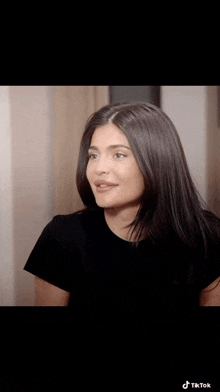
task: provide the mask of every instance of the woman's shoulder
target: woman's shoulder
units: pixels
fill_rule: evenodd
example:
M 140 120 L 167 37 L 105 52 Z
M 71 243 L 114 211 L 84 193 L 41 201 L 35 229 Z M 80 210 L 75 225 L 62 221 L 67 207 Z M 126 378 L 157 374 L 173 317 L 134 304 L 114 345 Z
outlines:
M 88 236 L 88 234 L 94 230 L 94 224 L 98 226 L 98 223 L 101 219 L 102 213 L 100 209 L 92 210 L 88 209 L 84 209 L 70 214 L 62 215 L 55 215 L 47 226 L 49 230 L 51 235 L 56 239 L 63 242 L 74 241 L 82 241 L 82 239 Z
M 99 207 L 99 209 L 88 209 L 86 208 L 70 214 L 62 215 L 55 215 L 52 220 L 51 223 L 54 228 L 59 228 L 60 226 L 64 226 L 67 228 L 72 228 L 77 226 L 86 224 L 88 225 L 100 217 L 101 217 L 102 211 Z

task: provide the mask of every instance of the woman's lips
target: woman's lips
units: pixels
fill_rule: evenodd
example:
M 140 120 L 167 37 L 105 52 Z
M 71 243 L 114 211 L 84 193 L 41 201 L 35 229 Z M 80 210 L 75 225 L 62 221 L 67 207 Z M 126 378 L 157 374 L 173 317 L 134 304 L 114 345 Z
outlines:
M 115 184 L 110 182 L 97 180 L 97 181 L 94 182 L 94 184 L 96 187 L 97 192 L 105 192 L 110 190 L 119 185 L 117 184 Z
M 116 187 L 117 185 L 108 186 L 104 185 L 105 186 L 97 186 L 96 188 L 97 192 L 102 193 L 110 190 Z

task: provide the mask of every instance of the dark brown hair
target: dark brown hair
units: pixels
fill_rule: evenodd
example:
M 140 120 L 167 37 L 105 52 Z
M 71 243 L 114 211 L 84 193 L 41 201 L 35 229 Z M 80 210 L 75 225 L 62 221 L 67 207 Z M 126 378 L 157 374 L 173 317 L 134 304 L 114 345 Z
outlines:
M 145 181 L 145 190 L 142 197 L 142 203 L 135 220 L 131 225 L 137 241 L 148 233 L 153 240 L 169 238 L 171 232 L 176 234 L 185 243 L 192 247 L 197 247 L 200 243 L 206 251 L 207 240 L 209 236 L 219 237 L 219 221 L 216 215 L 204 210 L 205 204 L 197 191 L 190 174 L 180 139 L 173 123 L 163 111 L 155 105 L 145 102 L 121 102 L 103 107 L 91 116 L 87 122 L 81 142 L 77 172 L 77 185 L 79 193 L 84 204 L 88 208 L 97 208 L 96 202 L 86 176 L 86 170 L 88 159 L 88 151 L 92 136 L 96 128 L 112 122 L 126 135 Z M 215 228 L 213 231 L 213 223 Z

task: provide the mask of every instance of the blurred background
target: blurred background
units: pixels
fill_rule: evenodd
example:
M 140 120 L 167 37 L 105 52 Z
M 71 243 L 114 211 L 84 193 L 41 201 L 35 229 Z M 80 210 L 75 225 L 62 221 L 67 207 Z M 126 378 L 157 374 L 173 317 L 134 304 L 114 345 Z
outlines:
M 181 139 L 192 177 L 201 195 L 215 213 L 220 212 L 220 94 L 219 86 L 0 86 L 0 306 L 34 306 L 34 277 L 23 269 L 29 255 L 46 224 L 57 214 L 69 214 L 83 207 L 75 185 L 75 177 L 79 145 L 86 121 L 91 114 L 106 104 L 123 100 L 141 100 L 150 102 L 162 108 L 172 120 L 176 127 Z

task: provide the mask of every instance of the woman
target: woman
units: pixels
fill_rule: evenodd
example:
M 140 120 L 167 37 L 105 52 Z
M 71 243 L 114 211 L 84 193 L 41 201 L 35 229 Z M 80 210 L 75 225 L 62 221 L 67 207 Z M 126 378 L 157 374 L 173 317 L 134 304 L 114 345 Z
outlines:
M 166 114 L 156 106 L 145 102 L 124 102 L 105 106 L 91 116 L 87 124 L 82 138 L 77 169 L 77 185 L 79 193 L 85 206 L 84 210 L 69 215 L 57 216 L 45 227 L 26 264 L 25 269 L 36 276 L 36 306 L 72 306 L 76 316 L 93 318 L 100 317 L 128 317 L 140 319 L 145 317 L 149 308 L 157 309 L 220 305 L 220 287 L 218 283 L 220 275 L 220 222 L 218 217 L 204 209 L 191 178 L 179 137 L 173 124 Z

